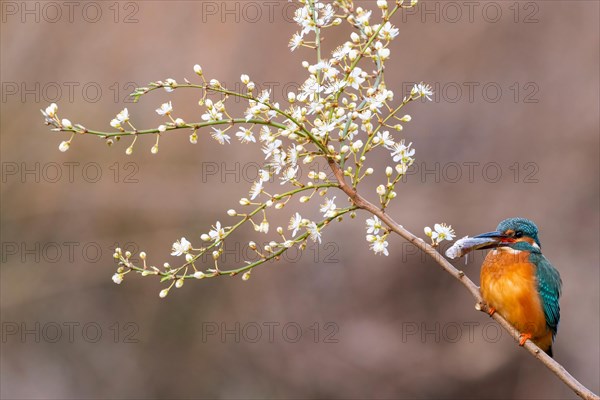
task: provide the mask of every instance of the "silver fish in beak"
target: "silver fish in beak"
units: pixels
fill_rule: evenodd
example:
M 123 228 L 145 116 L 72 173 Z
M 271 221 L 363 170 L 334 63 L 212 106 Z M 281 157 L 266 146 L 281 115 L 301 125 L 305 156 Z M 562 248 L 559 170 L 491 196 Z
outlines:
M 446 251 L 445 255 L 451 259 L 462 257 L 475 250 L 494 248 L 502 246 L 505 246 L 510 243 L 507 236 L 500 232 L 496 231 L 486 233 L 472 237 L 466 236 L 458 240 Z

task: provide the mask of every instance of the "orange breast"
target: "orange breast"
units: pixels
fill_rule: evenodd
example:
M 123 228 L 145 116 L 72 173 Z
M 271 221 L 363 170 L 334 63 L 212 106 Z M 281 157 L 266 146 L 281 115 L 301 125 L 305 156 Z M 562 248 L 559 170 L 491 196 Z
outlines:
M 552 336 L 547 327 L 540 297 L 537 291 L 537 285 L 535 275 L 535 266 L 528 261 L 528 252 L 515 251 L 509 248 L 501 248 L 492 251 L 488 254 L 482 266 L 481 273 L 481 293 L 486 302 L 504 317 L 522 333 L 528 333 L 532 335 L 534 341 L 544 350 L 551 346 Z

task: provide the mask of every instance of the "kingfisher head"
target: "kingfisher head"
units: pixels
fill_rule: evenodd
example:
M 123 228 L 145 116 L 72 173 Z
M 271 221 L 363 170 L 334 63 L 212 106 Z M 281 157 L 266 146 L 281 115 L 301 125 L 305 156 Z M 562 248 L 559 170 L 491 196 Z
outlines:
M 542 248 L 538 236 L 538 227 L 531 221 L 524 218 L 509 218 L 500 222 L 495 231 L 482 234 L 475 236 L 475 238 L 484 239 L 489 239 L 489 242 L 482 245 L 479 249 L 507 246 L 514 246 L 518 243 L 523 242 L 535 247 Z

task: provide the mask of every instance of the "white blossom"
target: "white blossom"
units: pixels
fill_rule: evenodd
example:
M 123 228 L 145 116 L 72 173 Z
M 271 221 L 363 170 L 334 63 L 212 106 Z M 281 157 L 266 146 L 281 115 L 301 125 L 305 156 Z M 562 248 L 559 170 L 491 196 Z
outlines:
M 285 169 L 283 175 L 280 179 L 282 180 L 281 185 L 282 185 L 288 182 L 295 180 L 299 168 L 300 167 L 297 166 L 293 167 L 289 167 Z
M 254 182 L 251 188 L 250 193 L 250 200 L 254 200 L 255 199 L 259 196 L 263 189 L 263 182 L 264 181 L 261 180 Z
M 277 139 L 272 142 L 266 144 L 268 145 L 263 146 L 262 150 L 265 155 L 265 159 L 266 159 L 272 156 L 272 154 L 280 152 L 280 148 L 282 144 L 282 140 Z
M 394 146 L 395 143 L 392 137 L 389 132 L 390 131 L 386 131 L 382 132 L 381 131 L 377 132 L 376 137 L 373 142 L 381 143 L 385 148 L 390 149 Z
M 267 171 L 262 169 L 258 171 L 258 175 L 259 181 L 264 182 L 266 182 L 270 180 L 270 173 Z
M 156 109 L 157 114 L 163 116 L 167 115 L 171 113 L 173 109 L 171 101 L 164 103 L 159 107 L 161 108 Z
M 217 243 L 218 243 L 223 239 L 225 235 L 225 231 L 222 227 L 219 221 L 216 222 L 216 223 L 209 232 L 209 238 Z
M 213 132 L 211 133 L 212 137 L 220 144 L 224 146 L 225 142 L 230 143 L 230 136 L 226 134 L 223 130 L 213 127 Z
M 246 143 L 251 142 L 256 143 L 256 140 L 254 136 L 253 137 L 253 132 L 249 129 L 242 127 L 241 126 L 240 131 L 239 130 L 236 134 L 236 135 L 242 143 Z
M 297 211 L 295 215 L 291 217 L 288 227 L 289 230 L 293 230 L 292 235 L 293 236 L 295 236 L 297 232 L 300 228 L 303 220 L 301 216 Z
M 399 31 L 397 28 L 395 28 L 389 21 L 384 24 L 379 33 L 378 38 L 384 40 L 392 40 L 398 35 Z M 374 29 L 378 29 L 380 27 L 374 27 Z
M 201 116 L 202 120 L 207 121 L 218 121 L 222 120 L 222 118 L 223 114 L 215 107 L 211 107 L 213 108 L 207 108 L 207 111 Z
M 255 230 L 258 232 L 267 234 L 269 230 L 269 224 L 267 220 L 263 220 L 260 224 L 255 226 Z
M 336 214 L 336 210 L 337 208 L 334 202 L 336 197 L 335 196 L 331 199 L 325 199 L 325 203 L 320 207 L 320 212 L 324 213 L 324 217 L 327 218 L 334 217 Z
M 367 233 L 370 234 L 378 234 L 380 229 L 382 229 L 382 223 L 377 216 L 373 216 L 373 218 L 370 218 L 366 220 L 367 229 Z
M 367 26 L 369 25 L 369 19 L 372 13 L 372 11 L 371 10 L 365 11 L 359 8 L 358 10 L 357 8 L 357 14 L 355 18 L 356 22 L 360 25 Z
M 291 51 L 295 51 L 297 48 L 303 44 L 303 41 L 302 36 L 298 35 L 300 34 L 295 33 L 289 42 L 288 46 L 289 46 Z
M 376 235 L 367 235 L 367 241 L 370 242 L 370 249 L 374 251 L 375 254 L 382 254 L 388 257 L 389 253 L 387 249 L 388 243 L 386 240 L 387 236 L 386 235 L 382 236 Z
M 415 149 L 410 149 L 412 142 L 407 145 L 404 144 L 404 140 L 399 143 L 395 143 L 392 149 L 391 155 L 395 163 L 396 162 L 402 162 L 403 164 L 410 165 L 415 160 L 411 157 L 415 154 Z
M 181 238 L 181 239 L 173 243 L 171 255 L 174 256 L 180 256 L 188 252 L 192 247 L 190 242 L 184 237 Z
M 317 242 L 321 243 L 321 232 L 320 232 L 318 227 L 314 221 L 311 221 L 306 227 L 311 239 L 315 242 Z
M 429 101 L 433 101 L 432 100 L 430 96 L 433 95 L 433 92 L 430 85 L 424 84 L 422 82 L 418 84 L 415 84 L 411 91 L 411 94 L 416 97 L 414 98 L 418 98 L 422 96 L 426 97 Z
M 347 78 L 347 81 L 349 85 L 353 88 L 357 90 L 359 89 L 361 84 L 365 81 L 365 77 L 366 73 L 360 68 L 359 67 L 355 67 Z

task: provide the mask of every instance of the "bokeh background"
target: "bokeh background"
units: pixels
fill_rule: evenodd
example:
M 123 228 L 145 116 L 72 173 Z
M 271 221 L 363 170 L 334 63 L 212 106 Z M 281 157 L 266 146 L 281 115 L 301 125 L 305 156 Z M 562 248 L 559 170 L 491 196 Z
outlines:
M 77 137 L 70 151 L 61 154 L 56 146 L 67 137 L 48 131 L 38 110 L 53 101 L 59 103 L 59 115 L 90 127 L 109 129 L 108 121 L 126 105 L 138 127 L 154 127 L 161 121 L 153 109 L 171 98 L 177 114 L 190 122 L 200 117 L 193 92 L 155 93 L 132 105 L 126 96 L 135 86 L 163 78 L 193 78 L 192 66 L 199 62 L 207 75 L 233 87 L 241 73 L 248 73 L 260 88 L 271 88 L 278 100 L 305 79 L 300 61 L 314 57 L 310 49 L 290 53 L 286 44 L 296 28 L 290 21 L 295 6 L 286 2 L 214 1 L 73 2 L 3 2 L 1 31 L 1 236 L 1 396 L 6 399 L 279 398 L 479 398 L 553 399 L 574 398 L 574 394 L 473 307 L 473 300 L 463 287 L 399 238 L 390 238 L 390 257 L 374 256 L 364 239 L 364 215 L 331 226 L 324 234 L 324 244 L 255 270 L 248 283 L 238 277 L 189 282 L 162 300 L 157 295 L 162 286 L 154 279 L 129 276 L 119 287 L 112 282 L 114 244 L 136 251 L 144 249 L 155 264 L 170 260 L 171 243 L 183 235 L 195 243 L 214 221 L 232 221 L 224 213 L 248 192 L 262 154 L 257 146 L 221 146 L 203 134 L 194 147 L 184 131 L 163 137 L 158 155 L 149 154 L 153 139 L 141 138 L 132 157 L 124 154 L 127 142 L 109 148 L 94 137 Z M 502 218 L 524 216 L 538 222 L 544 253 L 560 271 L 564 282 L 561 322 L 554 357 L 593 391 L 600 392 L 599 187 L 599 2 L 566 1 L 422 2 L 417 9 L 395 19 L 400 32 L 387 67 L 386 82 L 399 100 L 415 81 L 430 82 L 436 92 L 433 102 L 415 102 L 408 109 L 413 118 L 401 134 L 417 148 L 417 168 L 401 186 L 389 212 L 407 228 L 422 236 L 423 227 L 440 221 L 452 224 L 459 236 L 492 230 Z M 226 257 L 237 262 L 254 234 L 248 231 L 235 238 Z M 477 283 L 482 253 L 456 262 Z M 351 30 L 345 24 L 325 34 L 328 47 L 345 40 Z M 284 225 L 300 205 L 295 202 L 271 217 L 271 226 Z M 375 157 L 370 161 L 381 178 L 387 159 Z M 364 186 L 369 195 L 379 182 L 376 178 Z M 302 209 L 316 214 L 317 201 Z

